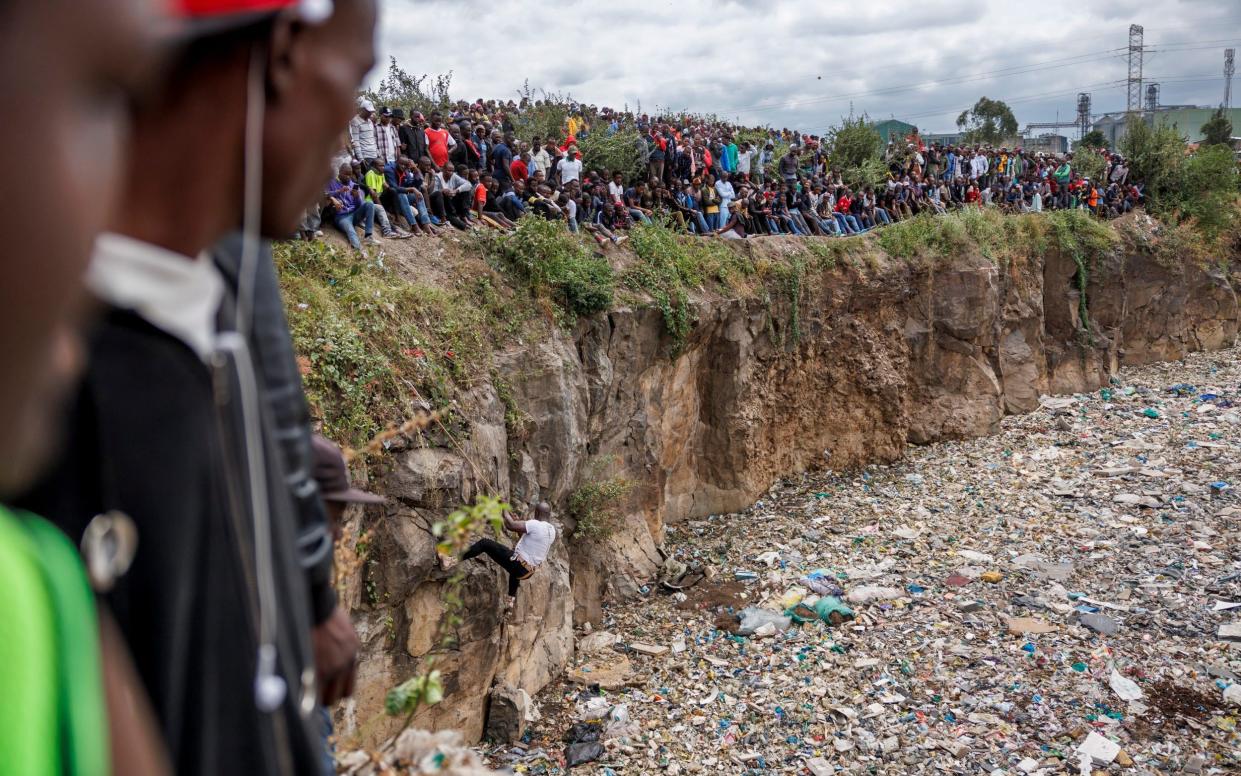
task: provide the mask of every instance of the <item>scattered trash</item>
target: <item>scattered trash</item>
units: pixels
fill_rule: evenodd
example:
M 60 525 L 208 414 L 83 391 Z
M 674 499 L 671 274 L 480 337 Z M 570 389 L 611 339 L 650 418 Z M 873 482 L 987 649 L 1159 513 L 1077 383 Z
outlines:
M 638 642 L 633 642 L 627 645 L 629 649 L 639 654 L 650 656 L 659 656 L 665 654 L 669 651 L 668 647 L 660 645 L 654 645 Z
M 1017 617 L 1019 618 L 1011 618 L 1006 621 L 1006 627 L 1009 633 L 1015 635 L 1040 634 L 1053 632 L 1058 629 L 1054 624 L 1035 618 Z
M 1080 614 L 1078 618 L 1079 623 L 1090 630 L 1105 635 L 1114 635 L 1119 632 L 1119 624 L 1112 618 L 1108 616 L 1090 612 Z
M 905 595 L 905 591 L 900 588 L 868 585 L 849 589 L 844 597 L 846 601 L 856 604 L 866 604 L 897 599 Z
M 1104 766 L 1110 764 L 1121 750 L 1120 745 L 1095 732 L 1090 732 L 1085 740 L 1079 745 L 1075 751 L 1079 757 L 1080 771 L 1087 776 L 1091 776 L 1094 765 Z
M 492 765 L 530 776 L 555 776 L 586 753 L 568 746 L 598 744 L 595 761 L 573 772 L 678 776 L 794 774 L 973 773 L 1003 775 L 1184 773 L 1187 766 L 1207 776 L 1241 771 L 1237 738 L 1241 721 L 1241 567 L 1236 538 L 1241 532 L 1241 488 L 1212 486 L 1241 482 L 1241 354 L 1230 350 L 1122 372 L 1104 394 L 1042 398 L 1035 413 L 1005 417 L 995 437 L 910 447 L 896 464 L 798 475 L 777 483 L 747 511 L 689 519 L 668 528 L 659 579 L 650 597 L 606 603 L 594 633 L 580 634 L 565 681 L 552 682 L 536 699 L 544 720 L 530 724 L 523 742 L 486 750 Z M 599 729 L 597 741 L 563 741 L 561 734 L 579 722 Z M 681 569 L 695 587 L 667 590 Z M 1156 409 L 1158 419 L 1143 420 L 1144 408 Z M 638 645 L 663 650 L 649 657 Z
M 566 766 L 570 768 L 592 762 L 600 758 L 604 752 L 603 745 L 596 741 L 576 743 L 567 746 L 565 753 Z
M 1137 683 L 1121 674 L 1113 667 L 1109 679 L 1109 685 L 1120 699 L 1126 701 L 1134 701 L 1139 700 L 1143 697 L 1143 693 Z

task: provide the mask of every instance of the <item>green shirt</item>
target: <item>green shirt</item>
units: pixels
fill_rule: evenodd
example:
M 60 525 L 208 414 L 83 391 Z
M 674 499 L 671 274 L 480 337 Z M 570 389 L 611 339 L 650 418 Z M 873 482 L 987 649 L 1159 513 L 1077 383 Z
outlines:
M 0 590 L 5 591 L 0 608 L 0 684 L 5 695 L 0 707 L 0 772 L 36 776 L 106 776 L 110 771 L 98 628 L 94 598 L 77 551 L 71 542 L 49 523 L 29 515 L 16 515 L 0 506 Z
M 384 190 L 385 186 L 385 180 L 384 175 L 373 170 L 368 170 L 364 177 L 365 184 L 376 196 L 380 196 Z M 369 195 L 366 200 L 371 201 Z

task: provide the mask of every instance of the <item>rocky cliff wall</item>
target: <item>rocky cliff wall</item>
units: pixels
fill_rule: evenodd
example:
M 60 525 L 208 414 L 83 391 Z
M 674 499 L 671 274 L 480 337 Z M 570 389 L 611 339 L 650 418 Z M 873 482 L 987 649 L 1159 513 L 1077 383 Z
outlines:
M 497 344 L 496 373 L 504 377 L 504 401 L 495 379 L 476 384 L 459 400 L 468 421 L 456 436 L 393 448 L 392 466 L 372 486 L 392 497 L 385 514 L 366 519 L 365 562 L 348 581 L 346 594 L 365 644 L 357 696 L 337 714 L 346 740 L 373 745 L 398 725 L 382 715 L 384 692 L 415 672 L 430 653 L 446 574 L 436 563 L 430 523 L 479 492 L 498 492 L 516 503 L 551 502 L 562 520 L 568 495 L 587 477 L 622 475 L 634 482 L 620 527 L 604 539 L 558 541 L 548 567 L 523 586 L 512 621 L 501 622 L 502 579 L 492 564 L 470 564 L 463 592 L 466 616 L 455 629 L 458 646 L 437 659 L 446 679 L 447 699 L 415 719 L 421 727 L 455 727 L 474 740 L 483 733 L 488 689 L 498 681 L 535 692 L 556 675 L 572 654 L 574 625 L 599 622 L 603 601 L 633 593 L 656 573 L 664 526 L 691 517 L 745 508 L 781 477 L 817 467 L 843 468 L 898 459 L 907 445 L 993 433 L 1004 414 L 1032 411 L 1042 394 L 1087 391 L 1105 385 L 1119 365 L 1178 359 L 1189 351 L 1230 346 L 1238 334 L 1238 302 L 1226 275 L 1211 266 L 1160 259 L 1151 251 L 1117 250 L 1089 272 L 1083 304 L 1079 264 L 1073 257 L 1052 249 L 999 264 L 968 249 L 950 259 L 919 263 L 887 259 L 823 269 L 802 279 L 797 304 L 761 298 L 695 299 L 696 326 L 675 356 L 659 310 L 648 306 L 619 307 L 527 345 Z M 757 264 L 798 248 L 796 242 L 769 238 L 740 245 Z M 517 429 L 505 419 L 512 406 L 529 419 Z

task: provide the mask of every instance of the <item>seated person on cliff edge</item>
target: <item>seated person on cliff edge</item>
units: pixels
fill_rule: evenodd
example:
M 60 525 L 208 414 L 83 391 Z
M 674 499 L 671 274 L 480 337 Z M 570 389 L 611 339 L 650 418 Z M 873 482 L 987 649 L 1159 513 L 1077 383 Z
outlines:
M 478 540 L 463 554 L 462 559 L 466 561 L 485 553 L 509 574 L 508 595 L 505 607 L 506 612 L 513 610 L 516 595 L 520 582 L 531 577 L 545 561 L 557 536 L 556 527 L 550 522 L 551 508 L 546 502 L 540 502 L 535 507 L 534 518 L 527 520 L 514 520 L 508 512 L 504 516 L 504 526 L 506 530 L 521 537 L 512 549 L 500 543 L 486 538 Z

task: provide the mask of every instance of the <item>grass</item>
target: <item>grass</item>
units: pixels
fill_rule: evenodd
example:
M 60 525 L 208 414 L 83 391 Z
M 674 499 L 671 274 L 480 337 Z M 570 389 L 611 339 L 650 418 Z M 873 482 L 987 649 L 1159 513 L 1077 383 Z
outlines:
M 688 237 L 662 224 L 638 224 L 630 232 L 631 243 L 637 260 L 620 276 L 620 281 L 626 288 L 647 294 L 661 310 L 667 331 L 672 339 L 670 351 L 674 355 L 681 351 L 695 322 L 689 300 L 690 290 L 702 288 L 709 283 L 734 291 L 744 288 L 748 277 L 754 274 L 754 264 L 722 241 Z
M 568 496 L 568 511 L 574 522 L 573 536 L 580 539 L 595 540 L 605 539 L 613 533 L 623 517 L 622 508 L 634 485 L 631 480 L 621 477 L 603 478 L 602 473 L 612 460 L 601 460 L 588 467 L 584 481 Z
M 941 260 L 974 251 L 1000 266 L 1020 256 L 1043 252 L 1046 247 L 1047 219 L 1052 213 L 1006 215 L 997 210 L 970 207 L 940 215 L 922 214 L 877 230 L 874 238 L 879 247 L 890 256 L 912 263 L 928 260 Z
M 479 246 L 483 254 L 495 268 L 511 276 L 517 287 L 524 287 L 532 300 L 546 299 L 554 302 L 553 315 L 561 325 L 571 326 L 578 318 L 608 309 L 613 303 L 615 276 L 606 258 L 597 254 L 580 238 L 567 232 L 562 224 L 536 217 L 519 219 L 517 230 L 510 234 L 486 232 L 479 237 Z
M 357 448 L 384 428 L 414 416 L 420 409 L 450 407 L 458 388 L 477 381 L 488 373 L 494 343 L 520 335 L 538 323 L 534 308 L 514 303 L 489 275 L 462 279 L 451 289 L 408 281 L 376 260 L 361 258 L 343 248 L 324 243 L 286 242 L 275 246 L 275 258 L 282 282 L 287 314 L 312 411 L 323 420 L 328 436 Z
M 1121 240 L 1115 227 L 1076 210 L 1006 216 L 994 210 L 965 209 L 940 216 L 919 216 L 856 238 L 784 241 L 768 252 L 754 243 L 689 237 L 661 224 L 635 226 L 629 233 L 633 253 L 610 262 L 585 236 L 569 234 L 557 223 L 524 217 L 513 235 L 485 233 L 472 246 L 489 266 L 457 277 L 449 287 L 420 283 L 384 266 L 381 259 L 363 258 L 333 244 L 294 242 L 277 244 L 275 251 L 291 327 L 313 413 L 323 420 L 327 435 L 357 448 L 377 433 L 428 408 L 450 411 L 462 390 L 490 380 L 505 408 L 505 419 L 511 438 L 519 440 L 528 432 L 530 419 L 514 400 L 512 387 L 494 368 L 496 344 L 545 336 L 550 324 L 569 330 L 581 319 L 612 308 L 618 295 L 636 304 L 652 304 L 662 312 L 672 358 L 684 350 L 696 323 L 692 299 L 699 294 L 762 299 L 767 306 L 769 331 L 777 345 L 790 350 L 800 342 L 802 307 L 828 273 L 845 266 L 880 274 L 887 266 L 884 255 L 918 267 L 973 253 L 1000 264 L 1058 250 L 1077 262 L 1082 326 L 1088 330 L 1086 290 L 1091 274 L 1099 270 Z M 1162 261 L 1208 260 L 1210 254 L 1190 226 L 1162 227 L 1147 247 Z
M 1091 272 L 1102 264 L 1102 259 L 1113 251 L 1119 241 L 1119 234 L 1110 224 L 1098 220 L 1079 210 L 1058 210 L 1045 215 L 1050 231 L 1052 245 L 1063 254 L 1072 258 L 1078 267 L 1076 278 L 1079 291 L 1079 317 L 1082 331 L 1089 337 L 1091 328 L 1088 311 L 1087 291 Z

